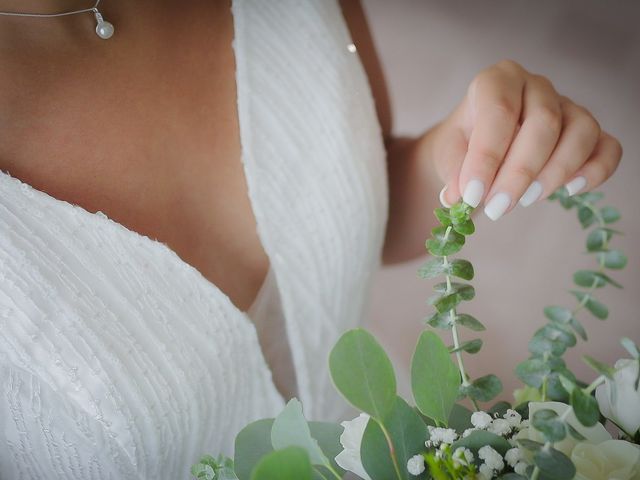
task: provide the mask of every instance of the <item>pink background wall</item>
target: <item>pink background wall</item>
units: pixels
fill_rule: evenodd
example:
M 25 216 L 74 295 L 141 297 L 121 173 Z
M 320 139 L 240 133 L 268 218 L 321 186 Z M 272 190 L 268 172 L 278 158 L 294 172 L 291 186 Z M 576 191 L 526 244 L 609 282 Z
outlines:
M 595 378 L 578 358 L 585 353 L 611 363 L 625 354 L 617 339 L 627 335 L 640 344 L 640 191 L 640 31 L 640 4 L 634 0 L 605 2 L 599 0 L 549 1 L 497 0 L 477 2 L 458 0 L 363 0 L 388 83 L 393 104 L 396 134 L 417 134 L 446 115 L 464 95 L 467 85 L 481 68 L 509 57 L 534 72 L 547 75 L 561 92 L 593 111 L 604 129 L 619 137 L 625 152 L 620 168 L 601 189 L 606 194 L 605 203 L 618 206 L 624 217 L 617 225 L 627 236 L 615 238 L 612 245 L 626 252 L 630 262 L 625 270 L 611 274 L 626 287 L 621 291 L 607 286 L 596 294 L 610 309 L 610 318 L 602 323 L 587 313 L 580 314 L 591 340 L 573 349 L 567 357 L 571 366 L 586 379 Z M 477 216 L 477 233 L 471 238 L 462 256 L 471 260 L 476 268 L 476 299 L 462 307 L 486 324 L 489 330 L 478 335 L 486 342 L 480 354 L 465 357 L 472 377 L 496 372 L 505 382 L 504 398 L 508 399 L 517 381 L 512 371 L 517 363 L 527 357 L 526 342 L 543 322 L 542 307 L 553 304 L 575 307 L 575 301 L 568 292 L 574 270 L 595 266 L 595 261 L 584 253 L 585 235 L 574 216 L 553 203 L 543 202 L 525 209 L 520 207 L 494 224 L 481 213 Z M 370 326 L 393 356 L 398 370 L 407 372 L 410 357 L 422 326 L 421 320 L 432 312 L 425 301 L 431 294 L 431 282 L 419 279 L 415 274 L 423 259 L 381 271 L 377 278 L 370 310 Z M 464 339 L 476 338 L 474 332 L 462 331 Z

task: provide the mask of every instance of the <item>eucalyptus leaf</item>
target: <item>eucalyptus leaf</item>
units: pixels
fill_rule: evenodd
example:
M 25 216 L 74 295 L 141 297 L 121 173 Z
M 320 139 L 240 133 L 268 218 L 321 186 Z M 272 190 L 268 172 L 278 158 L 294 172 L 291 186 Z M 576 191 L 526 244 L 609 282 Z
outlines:
M 449 209 L 443 208 L 436 208 L 434 212 L 435 215 L 439 222 L 444 226 L 448 226 L 452 224 L 450 215 L 449 214 Z
M 234 468 L 237 475 L 240 480 L 250 480 L 253 469 L 264 456 L 273 451 L 271 440 L 271 431 L 274 419 L 263 419 L 251 423 L 242 429 L 236 437 L 235 442 Z
M 570 459 L 561 452 L 553 448 L 543 448 L 535 452 L 534 457 L 534 463 L 540 470 L 542 474 L 556 480 L 568 480 L 573 479 L 576 473 L 576 468 Z
M 494 404 L 487 412 L 493 417 L 495 418 L 496 416 L 502 418 L 506 414 L 507 410 L 511 409 L 512 407 L 510 403 L 505 401 L 499 401 Z
M 596 218 L 591 208 L 585 206 L 581 206 L 578 210 L 578 217 L 581 224 L 583 228 L 587 228 L 595 222 Z
M 558 323 L 565 324 L 569 323 L 572 318 L 572 312 L 568 308 L 556 306 L 550 306 L 544 308 L 544 312 L 546 317 L 551 320 Z
M 570 401 L 576 417 L 581 424 L 586 427 L 592 427 L 597 423 L 600 417 L 600 414 L 597 401 L 593 396 L 586 394 L 581 388 L 574 388 L 570 395 Z
M 610 206 L 606 206 L 600 210 L 600 214 L 604 222 L 608 224 L 616 222 L 621 218 L 620 212 L 614 207 Z
M 589 252 L 606 251 L 608 243 L 612 235 L 612 231 L 608 229 L 602 228 L 596 228 L 590 232 L 587 238 L 587 249 Z
M 394 407 L 384 423 L 389 435 L 400 469 L 402 480 L 411 480 L 415 479 L 406 469 L 407 460 L 424 450 L 424 441 L 429 438 L 429 433 L 426 425 L 416 411 L 409 406 L 402 398 L 398 397 Z M 379 424 L 374 421 L 369 421 L 364 433 L 361 446 L 361 454 L 362 464 L 372 480 L 385 480 L 396 477 L 386 438 Z
M 343 449 L 340 439 L 344 429 L 341 425 L 329 422 L 312 421 L 308 422 L 312 438 L 316 439 L 322 451 L 329 460 L 333 469 L 341 475 L 344 475 L 344 470 L 335 463 L 335 458 Z
M 393 407 L 396 396 L 396 380 L 392 365 L 384 350 L 372 335 L 364 329 L 354 329 L 343 334 L 332 350 L 329 357 L 329 364 L 331 376 L 337 389 L 353 406 L 379 420 L 383 420 Z
M 457 433 L 461 435 L 465 430 L 472 427 L 471 420 L 470 420 L 473 412 L 467 408 L 455 402 L 449 416 L 448 425 L 449 428 L 453 428 Z
M 593 315 L 602 320 L 606 319 L 608 316 L 608 308 L 604 305 L 596 300 L 589 294 L 585 292 L 579 291 L 571 291 L 572 294 L 577 298 L 580 303 L 585 302 L 584 305 L 586 309 L 590 311 Z
M 285 449 L 272 452 L 261 459 L 254 469 L 251 476 L 251 480 L 312 480 L 313 476 L 312 466 L 306 451 L 299 447 L 288 447 Z
M 444 256 L 448 256 L 458 252 L 463 246 L 465 242 L 465 237 L 452 229 L 447 234 L 448 227 L 437 227 L 432 230 L 432 237 L 426 241 L 426 248 L 432 255 L 441 257 Z
M 441 313 L 436 312 L 430 317 L 424 320 L 430 327 L 446 330 L 448 330 L 452 328 L 451 318 L 449 312 Z
M 601 192 L 594 191 L 592 192 L 585 192 L 574 196 L 576 200 L 581 202 L 583 204 L 587 203 L 594 204 L 601 200 L 605 195 Z
M 594 370 L 600 374 L 605 376 L 610 379 L 613 380 L 615 372 L 615 368 L 609 366 L 593 358 L 588 355 L 584 355 L 583 360 Z
M 418 271 L 418 276 L 425 279 L 434 278 L 440 275 L 447 270 L 444 265 L 444 259 L 441 257 L 435 257 L 428 260 Z
M 470 219 L 473 208 L 469 205 L 463 202 L 458 202 L 449 209 L 449 213 L 451 218 L 454 223 L 462 223 Z
M 469 329 L 475 331 L 484 331 L 486 328 L 482 323 L 472 316 L 467 314 L 456 314 L 456 323 Z
M 579 335 L 584 341 L 587 341 L 588 339 L 586 331 L 581 323 L 574 317 L 572 317 L 570 321 L 570 325 L 573 329 L 575 333 Z
M 618 288 L 623 288 L 620 284 L 609 277 L 606 274 L 594 271 L 586 270 L 579 270 L 574 275 L 574 281 L 577 285 L 589 288 L 598 288 L 603 286 L 608 283 Z
M 438 311 L 440 313 L 446 312 L 456 307 L 459 303 L 473 299 L 475 295 L 475 289 L 471 285 L 454 282 L 451 282 L 451 288 L 447 290 L 448 286 L 445 282 L 434 285 L 434 289 L 439 295 L 432 297 L 429 301 Z
M 452 361 L 447 348 L 437 334 L 425 330 L 420 336 L 411 362 L 411 381 L 413 395 L 417 406 L 422 414 L 441 423 L 446 424 L 456 399 L 461 380 L 459 372 L 456 366 Z
M 540 450 L 543 446 L 543 444 L 539 442 L 524 438 L 520 438 L 516 439 L 517 443 L 523 448 L 530 451 L 535 451 L 533 452 Z
M 481 348 L 483 343 L 481 339 L 474 339 L 469 341 L 465 341 L 456 348 L 453 346 L 449 346 L 449 352 L 454 353 L 460 351 L 464 351 L 470 354 L 474 354 L 479 352 Z
M 548 409 L 542 409 L 535 412 L 531 421 L 531 423 L 535 429 L 541 432 L 547 442 L 553 443 L 562 441 L 566 437 L 567 433 L 564 422 L 559 419 L 557 414 L 555 411 Z
M 466 236 L 471 235 L 475 232 L 475 226 L 472 220 L 470 218 L 465 221 L 461 222 L 453 221 L 453 227 L 455 231 L 461 234 Z
M 545 377 L 547 377 L 551 372 L 549 365 L 541 358 L 531 358 L 517 365 L 516 370 L 516 375 L 527 385 L 537 388 L 541 387 Z
M 476 457 L 479 449 L 486 445 L 489 445 L 502 455 L 503 455 L 512 447 L 508 440 L 500 436 L 484 430 L 475 430 L 469 434 L 469 435 L 458 440 L 452 444 L 451 449 L 453 451 L 460 447 L 465 447 L 472 451 Z
M 469 261 L 462 259 L 455 259 L 450 262 L 450 274 L 456 277 L 461 278 L 465 280 L 472 280 L 474 276 L 474 270 L 473 265 Z
M 487 402 L 499 395 L 502 390 L 502 383 L 498 377 L 492 374 L 490 374 L 474 380 L 469 386 L 464 386 L 460 389 L 460 393 L 478 401 Z
M 607 250 L 609 251 L 598 252 L 597 254 L 598 262 L 607 268 L 612 269 L 623 269 L 627 264 L 628 260 L 626 256 L 621 251 L 617 250 Z
M 287 404 L 280 414 L 276 417 L 272 427 L 271 436 L 271 441 L 275 450 L 281 450 L 287 447 L 296 446 L 304 449 L 307 453 L 312 464 L 315 465 L 328 465 L 329 461 L 320 448 L 317 441 L 313 438 L 306 420 L 303 415 L 301 403 L 294 397 Z

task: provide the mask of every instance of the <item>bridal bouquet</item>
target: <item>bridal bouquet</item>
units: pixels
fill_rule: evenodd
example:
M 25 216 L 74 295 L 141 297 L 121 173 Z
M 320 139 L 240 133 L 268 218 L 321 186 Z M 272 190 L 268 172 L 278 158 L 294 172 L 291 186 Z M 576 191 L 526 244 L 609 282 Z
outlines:
M 576 306 L 549 306 L 544 309 L 546 322 L 528 343 L 529 357 L 515 368 L 524 385 L 514 393 L 515 404 L 495 400 L 503 389 L 500 379 L 493 374 L 471 379 L 464 367 L 465 356 L 478 353 L 483 345 L 480 339 L 463 340 L 463 330 L 475 332 L 486 329 L 479 320 L 459 310 L 463 302 L 474 298 L 475 288 L 468 283 L 475 275 L 470 261 L 451 257 L 463 248 L 467 236 L 473 234 L 472 208 L 463 203 L 434 211 L 441 225 L 434 229 L 425 246 L 432 256 L 419 271 L 421 278 L 442 278 L 429 302 L 436 310 L 425 322 L 431 328 L 421 333 L 411 362 L 412 401 L 397 396 L 395 373 L 388 357 L 373 336 L 362 328 L 346 332 L 333 348 L 329 360 L 333 382 L 345 399 L 362 413 L 356 419 L 338 424 L 306 421 L 299 401 L 292 399 L 275 419 L 262 419 L 245 427 L 236 438 L 234 459 L 206 456 L 190 470 L 196 478 L 210 480 L 319 480 L 357 478 L 373 480 L 450 479 L 523 479 L 640 480 L 640 351 L 633 341 L 625 337 L 620 342 L 627 354 L 612 367 L 586 355 L 583 360 L 594 370 L 593 379 L 577 379 L 562 358 L 566 350 L 588 336 L 577 315 L 585 310 L 602 321 L 608 317 L 608 309 L 593 295 L 601 286 L 621 286 L 605 272 L 626 267 L 626 255 L 608 245 L 618 231 L 609 227 L 621 217 L 614 207 L 596 207 L 603 194 L 590 192 L 570 197 L 564 189 L 551 196 L 567 209 L 575 208 L 583 229 L 593 227 L 587 236 L 586 249 L 596 257 L 597 269 L 577 271 L 574 275 Z M 433 329 L 444 331 L 445 342 Z

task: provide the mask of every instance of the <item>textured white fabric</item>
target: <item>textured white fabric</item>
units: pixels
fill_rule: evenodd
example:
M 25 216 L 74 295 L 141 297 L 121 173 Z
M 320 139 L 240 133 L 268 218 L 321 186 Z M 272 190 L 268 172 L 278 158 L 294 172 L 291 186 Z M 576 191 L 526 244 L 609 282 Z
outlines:
M 275 415 L 284 404 L 261 352 L 256 330 L 247 315 L 236 308 L 226 295 L 162 243 L 136 233 L 102 215 L 52 197 L 2 172 L 0 176 L 0 479 L 187 479 L 189 467 L 204 453 L 232 453 L 234 435 L 250 420 Z M 298 392 L 310 419 L 336 418 L 343 403 L 334 392 L 327 369 L 327 354 L 341 332 L 362 320 L 374 270 L 378 269 L 387 213 L 387 189 L 383 145 L 368 84 L 357 55 L 346 49 L 351 41 L 336 1 L 234 0 L 233 5 L 242 160 L 260 238 L 269 257 L 284 326 L 296 372 Z M 257 314 L 256 322 L 270 322 Z

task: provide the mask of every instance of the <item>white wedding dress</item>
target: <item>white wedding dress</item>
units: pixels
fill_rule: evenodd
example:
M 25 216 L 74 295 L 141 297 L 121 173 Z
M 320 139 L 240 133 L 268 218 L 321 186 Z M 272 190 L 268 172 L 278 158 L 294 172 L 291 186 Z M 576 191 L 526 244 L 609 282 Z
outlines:
M 343 331 L 361 322 L 374 273 L 379 266 L 387 214 L 387 183 L 383 144 L 368 83 L 337 3 L 329 0 L 233 0 L 238 101 L 243 164 L 259 235 L 272 267 L 257 302 L 247 313 L 239 311 L 224 293 L 162 243 L 128 229 L 99 213 L 93 213 L 39 191 L 4 172 L 0 172 L 0 479 L 114 479 L 180 480 L 190 478 L 189 468 L 204 452 L 232 454 L 234 435 L 251 420 L 276 415 L 284 404 L 260 345 L 260 341 L 275 373 L 287 370 L 279 353 L 291 351 L 296 388 L 309 419 L 335 419 L 344 404 L 333 388 L 328 371 L 327 353 Z

